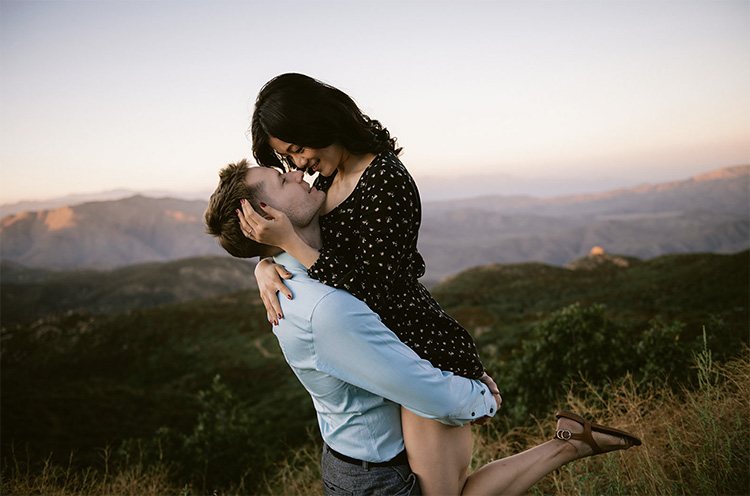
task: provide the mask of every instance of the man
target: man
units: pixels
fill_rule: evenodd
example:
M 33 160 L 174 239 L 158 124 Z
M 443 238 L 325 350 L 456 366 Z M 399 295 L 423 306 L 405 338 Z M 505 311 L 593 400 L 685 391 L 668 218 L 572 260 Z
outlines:
M 241 230 L 236 212 L 245 198 L 256 208 L 262 203 L 285 213 L 300 237 L 313 247 L 321 247 L 318 213 L 326 195 L 302 181 L 302 171 L 281 174 L 272 168 L 249 167 L 245 160 L 228 166 L 220 172 L 220 184 L 212 196 L 205 214 L 207 229 L 230 254 L 239 257 L 272 256 L 294 276 L 286 281 L 296 298 L 282 301 L 284 317 L 274 329 L 285 358 L 313 400 L 321 433 L 325 443 L 322 468 L 326 495 L 353 492 L 365 494 L 419 494 L 418 484 L 407 463 L 401 430 L 400 406 L 424 417 L 436 419 L 448 425 L 461 425 L 494 415 L 499 404 L 486 384 L 439 371 L 402 343 L 365 304 L 344 291 L 329 287 L 309 277 L 304 266 L 288 254 L 246 238 Z

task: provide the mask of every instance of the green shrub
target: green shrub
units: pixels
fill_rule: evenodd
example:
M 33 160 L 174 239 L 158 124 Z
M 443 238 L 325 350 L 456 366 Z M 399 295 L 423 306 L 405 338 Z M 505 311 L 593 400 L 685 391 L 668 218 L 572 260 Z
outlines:
M 504 397 L 504 407 L 508 408 L 507 413 L 518 422 L 547 409 L 554 398 L 560 397 L 566 386 L 580 374 L 594 382 L 612 376 L 619 376 L 627 367 L 626 360 L 632 349 L 623 332 L 605 317 L 603 305 L 585 307 L 575 304 L 558 311 L 535 327 L 530 338 L 524 341 L 508 360 L 501 364 L 496 380 Z
M 693 355 L 701 347 L 695 338 L 685 338 L 685 325 L 678 321 L 667 324 L 657 320 L 652 321 L 647 329 L 633 336 L 625 331 L 622 325 L 607 316 L 603 305 L 582 306 L 577 303 L 553 313 L 550 317 L 535 326 L 530 336 L 504 362 L 497 364 L 495 378 L 504 396 L 506 413 L 514 424 L 526 422 L 530 415 L 536 415 L 549 409 L 571 384 L 581 382 L 598 389 L 598 394 L 606 394 L 606 383 L 630 373 L 637 382 L 650 382 L 668 377 L 676 384 L 688 381 L 691 375 L 690 366 Z
M 135 439 L 126 440 L 117 451 L 124 466 L 129 466 L 138 461 L 145 461 L 149 464 L 166 464 L 177 480 L 188 481 L 193 487 L 200 488 L 200 494 L 209 494 L 213 490 L 233 487 L 240 491 L 251 491 L 264 479 L 260 467 L 265 466 L 265 452 L 257 447 L 267 444 L 268 440 L 259 438 L 264 430 L 260 428 L 259 423 L 249 412 L 248 407 L 235 396 L 217 375 L 210 388 L 198 393 L 201 410 L 191 433 L 184 434 L 168 427 L 161 427 L 151 440 Z
M 669 324 L 658 321 L 652 321 L 650 327 L 641 333 L 635 347 L 636 356 L 634 361 L 635 368 L 632 372 L 635 377 L 648 382 L 654 381 L 669 376 L 675 382 L 684 383 L 694 375 L 691 370 L 692 355 L 698 350 L 698 341 L 694 339 L 683 339 L 685 325 L 678 321 Z

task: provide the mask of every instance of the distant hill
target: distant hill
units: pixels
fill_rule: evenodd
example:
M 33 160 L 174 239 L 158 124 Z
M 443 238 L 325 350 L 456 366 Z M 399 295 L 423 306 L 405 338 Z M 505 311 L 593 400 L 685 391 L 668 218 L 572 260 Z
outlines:
M 593 246 L 601 246 L 607 252 L 646 258 L 668 253 L 699 252 L 733 253 L 750 247 L 750 165 L 722 169 L 681 181 L 616 190 L 604 193 L 547 198 L 492 196 L 446 202 L 425 202 L 419 247 L 427 263 L 426 285 L 432 285 L 444 277 L 470 267 L 494 263 L 541 262 L 560 266 L 586 255 Z M 100 201 L 7 216 L 0 222 L 0 255 L 3 260 L 49 269 L 114 268 L 150 261 L 166 261 L 195 256 L 224 254 L 216 242 L 204 232 L 202 217 L 207 202 L 136 196 L 114 201 Z
M 36 212 L 27 212 L 3 218 L 0 222 L 0 251 L 3 260 L 10 260 L 29 266 L 70 269 L 81 268 L 110 268 L 150 261 L 169 261 L 192 256 L 225 254 L 214 239 L 204 233 L 203 215 L 207 202 L 198 200 L 158 199 L 135 196 L 123 200 L 87 203 Z
M 664 322 L 680 320 L 690 335 L 699 337 L 703 326 L 716 338 L 731 336 L 747 341 L 750 337 L 750 250 L 733 254 L 723 255 L 700 253 L 666 255 L 646 260 L 609 254 L 591 255 L 572 261 L 568 268 L 537 263 L 491 264 L 466 270 L 443 280 L 431 292 L 445 309 L 475 335 L 479 349 L 487 355 L 506 352 L 526 333 L 533 322 L 537 322 L 554 310 L 576 303 L 583 305 L 604 304 L 609 312 L 636 328 L 645 329 L 653 319 Z
M 0 263 L 0 306 L 2 310 L 2 322 L 4 326 L 20 322 L 32 321 L 44 316 L 69 312 L 80 312 L 98 314 L 116 313 L 136 309 L 196 300 L 256 287 L 253 271 L 255 264 L 248 261 L 226 257 L 210 256 L 160 263 L 145 263 L 112 270 L 84 270 L 56 271 L 35 269 L 4 261 Z
M 536 198 L 528 196 L 507 197 L 491 195 L 462 200 L 433 202 L 425 202 L 425 210 L 432 213 L 460 209 L 473 209 L 490 212 L 518 213 L 559 217 L 577 216 L 582 217 L 607 218 L 643 214 L 649 215 L 693 211 L 706 211 L 736 215 L 747 215 L 750 204 L 750 165 L 745 165 L 720 169 L 683 180 L 625 188 L 599 193 L 562 196 L 553 198 Z
M 74 194 L 42 200 L 29 200 L 0 204 L 0 218 L 24 212 L 46 210 L 51 210 L 65 206 L 71 206 L 94 201 L 113 201 L 136 196 L 144 196 L 152 198 L 172 198 L 188 200 L 204 199 L 210 197 L 211 191 L 188 193 L 179 193 L 174 191 L 158 190 L 137 191 L 128 189 L 116 189 L 93 193 Z
M 532 261 L 563 265 L 586 255 L 593 246 L 600 246 L 607 252 L 646 258 L 672 253 L 702 252 L 733 253 L 750 248 L 750 165 L 723 169 L 682 181 L 637 187 L 590 195 L 578 195 L 547 199 L 490 196 L 451 202 L 430 202 L 425 204 L 419 246 L 428 266 L 427 278 L 432 282 L 469 267 L 497 263 L 512 263 Z

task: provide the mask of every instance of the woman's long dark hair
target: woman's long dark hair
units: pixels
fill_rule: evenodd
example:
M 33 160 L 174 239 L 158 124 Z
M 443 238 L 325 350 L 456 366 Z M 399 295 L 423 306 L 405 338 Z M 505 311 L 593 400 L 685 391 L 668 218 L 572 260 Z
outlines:
M 377 121 L 364 114 L 347 94 L 327 84 L 305 75 L 294 73 L 288 73 L 277 76 L 265 84 L 258 94 L 251 123 L 252 147 L 255 159 L 259 165 L 284 169 L 284 164 L 268 143 L 270 136 L 295 145 L 313 148 L 324 148 L 338 141 L 351 154 L 380 153 L 390 150 L 398 155 L 402 150 L 396 146 L 396 139 Z

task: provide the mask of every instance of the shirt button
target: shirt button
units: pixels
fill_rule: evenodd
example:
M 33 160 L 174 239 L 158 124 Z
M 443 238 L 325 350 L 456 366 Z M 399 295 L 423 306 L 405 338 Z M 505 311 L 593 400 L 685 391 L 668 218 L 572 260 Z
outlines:
M 482 390 L 481 393 L 483 396 L 485 394 L 486 390 Z
M 475 416 L 475 412 L 472 412 L 471 415 L 472 417 Z
M 494 411 L 494 410 L 492 407 L 490 410 L 490 413 L 493 413 Z

